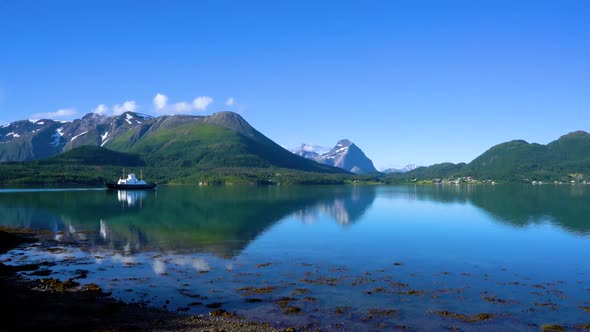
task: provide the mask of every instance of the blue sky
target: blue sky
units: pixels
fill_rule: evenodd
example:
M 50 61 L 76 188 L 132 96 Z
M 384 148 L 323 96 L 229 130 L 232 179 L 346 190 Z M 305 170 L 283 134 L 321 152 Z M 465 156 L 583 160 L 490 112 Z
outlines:
M 59 112 L 62 119 L 74 119 L 94 110 L 108 114 L 130 110 L 156 115 L 168 113 L 210 114 L 222 110 L 238 111 L 257 129 L 288 149 L 303 143 L 332 146 L 341 138 L 348 138 L 360 146 L 379 168 L 409 164 L 428 165 L 441 162 L 468 162 L 491 146 L 515 138 L 544 144 L 572 130 L 590 130 L 590 1 L 450 1 L 128 1 L 0 1 L 0 123 Z

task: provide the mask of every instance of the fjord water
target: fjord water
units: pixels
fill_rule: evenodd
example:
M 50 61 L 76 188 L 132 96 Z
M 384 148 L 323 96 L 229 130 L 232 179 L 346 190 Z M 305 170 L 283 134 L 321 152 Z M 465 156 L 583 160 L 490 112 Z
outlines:
M 0 257 L 5 264 L 20 264 L 51 261 L 58 264 L 45 267 L 62 279 L 74 278 L 81 283 L 96 283 L 116 298 L 193 314 L 207 313 L 219 307 L 254 320 L 268 321 L 279 326 L 304 326 L 323 329 L 368 330 L 403 328 L 422 330 L 457 328 L 464 330 L 538 330 L 543 324 L 557 324 L 574 328 L 590 322 L 590 188 L 583 185 L 448 185 L 416 186 L 391 186 L 213 187 L 165 186 L 149 191 L 64 190 L 0 190 L 0 223 L 5 226 L 41 229 L 52 232 L 54 241 L 11 251 Z

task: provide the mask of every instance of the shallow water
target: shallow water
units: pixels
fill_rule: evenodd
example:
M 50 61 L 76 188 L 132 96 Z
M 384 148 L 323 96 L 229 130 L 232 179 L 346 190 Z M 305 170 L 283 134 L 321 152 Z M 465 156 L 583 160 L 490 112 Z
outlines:
M 451 186 L 432 186 L 162 187 L 152 191 L 60 190 L 0 190 L 0 223 L 7 226 L 50 230 L 55 235 L 53 243 L 14 250 L 0 257 L 5 264 L 56 262 L 54 266 L 44 266 L 61 279 L 75 278 L 83 284 L 95 283 L 122 300 L 196 314 L 206 313 L 220 307 L 251 319 L 267 321 L 282 327 L 291 326 L 362 331 L 390 329 L 433 330 L 459 328 L 463 330 L 538 330 L 543 324 L 559 324 L 572 329 L 590 323 L 590 264 L 586 257 L 590 249 L 590 189 L 582 185 L 503 185 Z

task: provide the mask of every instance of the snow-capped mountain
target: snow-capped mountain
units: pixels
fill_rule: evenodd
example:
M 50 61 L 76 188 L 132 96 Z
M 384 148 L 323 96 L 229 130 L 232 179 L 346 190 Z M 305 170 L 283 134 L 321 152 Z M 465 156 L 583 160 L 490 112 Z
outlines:
M 11 161 L 23 161 L 39 159 L 52 156 L 81 145 L 104 145 L 112 136 L 141 125 L 144 121 L 152 119 L 152 116 L 131 112 L 127 112 L 117 116 L 104 116 L 93 113 L 89 113 L 82 118 L 71 121 L 58 121 L 49 119 L 29 120 L 22 120 L 0 126 L 0 162 Z
M 384 173 L 405 173 L 413 170 L 417 168 L 418 167 L 414 164 L 409 164 L 400 169 L 394 168 L 389 168 L 382 171 Z
M 327 165 L 341 168 L 357 174 L 363 174 L 377 171 L 372 162 L 363 152 L 363 151 L 350 141 L 346 139 L 342 139 L 331 149 L 325 153 L 319 153 L 317 146 L 304 144 L 299 148 L 292 152 L 301 156 Z

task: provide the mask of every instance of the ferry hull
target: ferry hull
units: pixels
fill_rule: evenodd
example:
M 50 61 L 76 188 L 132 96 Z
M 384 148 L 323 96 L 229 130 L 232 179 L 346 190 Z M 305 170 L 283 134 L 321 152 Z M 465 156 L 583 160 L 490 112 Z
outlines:
M 108 189 L 130 190 L 137 189 L 152 189 L 156 187 L 156 184 L 123 184 L 111 183 L 107 183 L 106 185 Z

